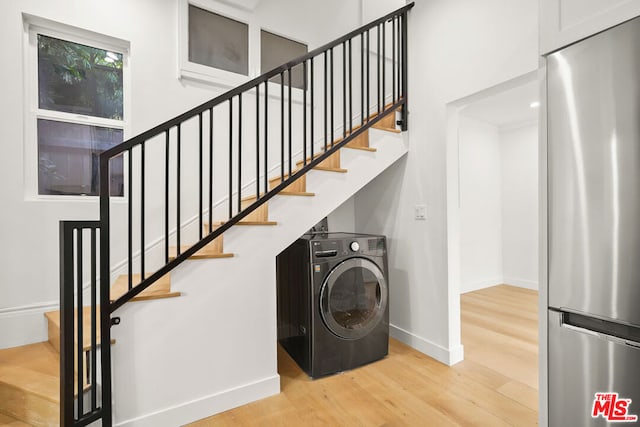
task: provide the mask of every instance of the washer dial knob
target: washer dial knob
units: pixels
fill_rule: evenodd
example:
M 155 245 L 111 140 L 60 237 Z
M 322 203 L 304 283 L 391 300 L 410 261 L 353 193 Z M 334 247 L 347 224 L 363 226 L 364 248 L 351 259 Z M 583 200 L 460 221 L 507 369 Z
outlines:
M 357 252 L 360 248 L 360 246 L 358 242 L 356 241 L 352 241 L 349 246 L 350 248 L 353 252 Z

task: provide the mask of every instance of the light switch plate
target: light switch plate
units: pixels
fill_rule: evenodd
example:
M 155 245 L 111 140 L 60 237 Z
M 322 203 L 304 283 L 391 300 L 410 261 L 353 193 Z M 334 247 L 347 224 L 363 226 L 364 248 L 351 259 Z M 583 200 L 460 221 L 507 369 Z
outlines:
M 425 220 L 427 219 L 426 214 L 426 206 L 424 205 L 415 205 L 415 220 Z

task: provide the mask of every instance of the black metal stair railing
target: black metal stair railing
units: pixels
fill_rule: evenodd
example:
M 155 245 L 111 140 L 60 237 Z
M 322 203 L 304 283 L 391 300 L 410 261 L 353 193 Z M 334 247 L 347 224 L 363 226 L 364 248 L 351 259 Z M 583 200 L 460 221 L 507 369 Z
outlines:
M 110 326 L 118 320 L 111 317 L 115 311 L 261 206 L 296 180 L 383 119 L 399 110 L 401 130 L 407 130 L 407 16 L 412 3 L 270 71 L 102 153 L 100 157 L 100 221 L 61 221 L 61 426 L 82 426 L 99 419 L 107 426 L 112 425 L 111 402 Z M 126 252 L 126 261 L 118 267 L 128 274 L 128 291 L 112 300 L 109 289 L 112 275 L 111 253 Z M 120 201 L 110 196 L 110 164 L 118 156 L 126 157 L 124 174 L 127 180 L 125 195 Z M 302 88 L 292 88 L 292 75 L 301 71 L 303 78 Z M 82 243 L 88 236 L 90 240 L 88 257 Z M 82 330 L 90 331 L 88 344 Z M 222 160 L 222 176 L 216 166 Z M 170 251 L 171 242 L 175 242 L 175 254 Z M 81 297 L 89 288 L 90 298 Z M 222 214 L 223 222 L 213 226 Z M 197 202 L 190 198 L 197 191 Z M 194 213 L 189 221 L 184 214 Z M 221 202 L 213 200 L 222 193 Z M 153 243 L 150 237 L 160 234 Z M 110 231 L 118 228 L 117 236 Z

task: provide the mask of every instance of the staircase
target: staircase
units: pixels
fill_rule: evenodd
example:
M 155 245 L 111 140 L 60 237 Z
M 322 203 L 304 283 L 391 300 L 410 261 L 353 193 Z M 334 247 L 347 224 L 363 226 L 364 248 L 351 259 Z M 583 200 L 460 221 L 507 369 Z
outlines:
M 413 3 L 126 142 L 101 156 L 101 220 L 61 223 L 61 311 L 46 313 L 49 341 L 0 351 L 0 426 L 86 425 L 99 420 L 105 425 L 149 426 L 182 424 L 280 392 L 276 358 L 275 255 L 408 152 L 402 130 L 406 128 L 406 64 L 399 58 L 406 53 L 406 16 Z M 125 154 L 130 178 L 128 193 L 127 208 L 126 262 L 120 266 L 127 274 L 115 274 L 109 258 L 121 243 L 109 232 L 119 227 L 109 196 L 109 159 Z M 301 66 L 310 77 L 299 111 L 292 107 L 291 85 L 280 85 L 281 130 L 274 155 L 268 135 L 269 79 L 279 74 L 284 83 L 293 68 Z M 228 103 L 228 152 L 229 159 L 226 202 L 221 206 L 214 205 L 214 165 L 205 161 L 214 157 L 214 108 Z M 151 168 L 159 166 L 145 161 L 145 151 L 151 157 L 152 143 L 164 148 L 164 207 L 157 212 L 148 207 L 151 188 L 144 182 Z M 246 101 L 251 90 L 254 95 L 257 133 L 250 145 L 256 147 L 249 166 L 243 161 L 243 93 Z M 195 186 L 185 178 L 181 144 L 192 144 L 200 150 L 190 165 L 199 172 Z M 345 59 L 360 38 L 360 99 L 352 94 L 353 65 Z M 197 189 L 199 200 L 196 217 L 183 219 L 185 192 Z M 342 53 L 342 97 L 334 97 L 334 48 Z M 163 238 L 155 245 L 148 245 L 150 224 L 158 216 L 164 217 Z M 393 34 L 391 66 L 385 65 L 385 31 Z M 324 100 L 315 133 L 313 124 L 319 108 L 314 102 L 314 89 L 318 98 L 324 88 Z M 305 118 L 300 131 L 292 138 L 294 110 Z M 314 81 L 314 68 L 324 61 L 324 84 Z M 110 289 L 101 289 L 99 277 L 111 277 Z M 255 164 L 255 174 L 245 179 L 241 171 Z M 339 126 L 334 122 L 334 108 L 343 116 Z M 377 37 L 377 53 L 371 53 L 369 43 Z M 353 113 L 353 104 L 360 103 L 359 120 Z M 375 90 L 371 90 L 370 76 L 376 76 Z M 267 163 L 267 157 L 279 159 L 275 166 Z M 141 250 L 136 253 L 134 241 L 139 238 Z M 177 166 L 170 167 L 170 158 L 177 158 Z M 187 123 L 197 123 L 190 134 Z

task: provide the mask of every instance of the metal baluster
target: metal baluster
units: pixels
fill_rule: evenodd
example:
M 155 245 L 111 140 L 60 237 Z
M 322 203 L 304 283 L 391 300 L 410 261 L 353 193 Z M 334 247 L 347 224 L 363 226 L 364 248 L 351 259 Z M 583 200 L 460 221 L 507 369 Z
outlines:
M 307 100 L 308 83 L 307 74 L 307 62 L 306 59 L 303 63 L 303 166 L 306 166 L 307 162 Z
M 392 77 L 392 102 L 395 103 L 396 101 L 396 18 L 395 15 L 392 19 Z
M 128 289 L 131 290 L 133 286 L 132 284 L 133 270 L 133 222 L 132 224 L 133 208 L 132 206 L 133 202 L 133 167 L 132 162 L 133 150 L 132 148 L 128 150 L 128 207 L 127 205 L 128 213 Z
M 79 228 L 76 235 L 76 260 L 77 264 L 76 287 L 77 298 L 76 307 L 77 337 L 77 395 L 80 397 L 77 399 L 78 415 L 80 419 L 84 413 L 83 402 L 83 384 L 84 380 L 83 357 L 84 338 L 83 323 L 83 256 L 83 229 Z
M 202 112 L 198 115 L 199 137 L 199 184 L 198 182 L 199 194 L 199 240 L 202 240 L 203 236 L 203 137 Z
M 242 197 L 242 120 L 243 116 L 242 109 L 242 92 L 238 96 L 238 184 L 238 202 L 237 200 L 238 213 L 242 211 L 241 201 Z
M 310 87 L 311 91 L 310 96 L 311 97 L 310 104 L 310 136 L 310 158 L 313 159 L 314 157 L 314 124 L 315 120 L 314 118 L 315 114 L 314 105 L 315 107 L 314 100 L 314 60 L 312 57 L 310 60 Z
M 228 219 L 231 219 L 233 216 L 233 202 L 232 198 L 233 186 L 233 178 L 232 157 L 233 145 L 233 98 L 230 98 L 229 101 L 229 180 L 228 187 L 229 185 L 228 202 Z
M 181 188 L 181 124 L 177 124 L 177 148 L 176 161 L 177 165 L 176 176 L 176 223 L 177 227 L 176 232 L 176 241 L 177 249 L 176 254 L 179 256 L 181 253 L 181 238 L 180 216 Z
M 265 82 L 264 97 L 264 145 L 264 170 L 265 172 L 264 179 L 265 195 L 269 190 L 269 180 L 268 175 L 269 171 L 268 166 L 268 81 Z
M 289 175 L 289 179 L 292 174 L 292 98 L 292 70 L 293 69 L 289 68 L 287 73 L 288 77 L 288 155 Z
M 333 48 L 330 48 L 329 55 L 330 53 L 330 114 L 330 142 L 332 148 L 335 140 L 334 133 L 334 63 Z
M 74 297 L 75 289 L 74 276 L 75 272 L 74 243 L 74 228 L 70 222 L 61 221 L 59 225 L 60 239 L 60 269 L 60 281 L 59 285 L 60 301 L 60 377 L 59 385 L 60 395 L 60 412 L 59 425 L 73 425 L 74 415 L 74 385 L 73 376 L 76 369 L 75 365 L 74 324 L 75 319 L 74 308 Z
M 346 85 L 346 62 L 347 64 L 346 57 L 346 42 L 342 42 L 342 54 L 343 52 L 342 58 L 343 62 L 342 63 L 342 69 L 343 73 L 342 74 L 343 92 L 342 96 L 343 101 L 342 105 L 343 109 L 343 139 L 346 139 L 347 131 L 346 119 L 347 109 L 346 98 L 347 94 Z
M 96 235 L 96 228 L 91 228 L 91 284 L 90 289 L 91 309 L 91 366 L 90 370 L 91 398 L 91 411 L 95 411 L 97 408 L 97 304 L 97 278 Z
M 324 150 L 327 151 L 328 141 L 328 107 L 327 98 L 328 88 L 327 83 L 328 79 L 327 75 L 328 71 L 327 58 L 327 50 L 324 53 L 324 102 L 323 106 L 324 118 Z
M 213 143 L 213 134 L 214 130 L 213 123 L 213 107 L 209 111 L 209 164 L 209 225 L 209 235 L 213 230 L 213 212 L 214 208 L 213 195 L 213 152 L 214 148 Z
M 381 95 L 382 105 L 381 109 L 384 111 L 386 102 L 385 97 L 386 83 L 385 85 L 386 75 L 386 21 L 381 24 L 382 28 L 382 80 L 381 84 L 382 86 Z
M 407 50 L 407 13 L 405 12 L 402 16 L 402 85 L 402 95 L 404 103 L 401 114 L 402 120 L 402 125 L 401 127 L 402 131 L 406 131 L 408 127 L 408 110 L 407 105 L 408 99 L 407 86 L 408 84 L 407 79 L 408 67 L 407 63 L 408 59 Z
M 398 48 L 397 46 L 398 51 L 397 56 L 398 54 L 397 69 L 397 94 L 399 99 L 402 98 L 401 88 L 402 70 L 402 30 L 401 32 L 402 25 L 402 21 L 401 16 L 397 16 L 397 40 Z
M 365 121 L 365 104 L 364 100 L 365 88 L 364 84 L 365 80 L 364 69 L 365 71 L 365 66 L 364 62 L 365 58 L 364 43 L 365 34 L 364 32 L 360 35 L 361 49 L 361 60 L 360 64 L 361 76 L 361 86 L 360 90 L 361 100 L 361 126 L 363 126 Z
M 140 267 L 141 271 L 140 276 L 141 277 L 140 281 L 142 282 L 145 278 L 145 143 L 144 140 L 141 144 L 141 188 L 140 213 L 141 217 L 140 224 L 140 237 L 141 241 L 140 246 Z
M 255 86 L 256 92 L 256 126 L 255 124 L 256 132 L 256 193 L 256 200 L 260 199 L 260 170 L 260 147 L 259 143 L 260 141 L 259 137 L 260 133 L 260 125 L 259 102 L 259 84 Z
M 366 32 L 367 35 L 366 40 L 366 100 L 366 108 L 365 112 L 366 116 L 366 121 L 368 122 L 370 118 L 369 116 L 370 114 L 370 32 L 368 29 Z
M 376 74 L 377 80 L 376 84 L 377 96 L 377 107 L 378 115 L 382 112 L 381 106 L 381 96 L 380 89 L 381 69 L 380 65 L 381 59 L 380 52 L 381 54 L 381 48 L 380 25 L 378 24 L 376 28 L 377 29 L 376 33 L 377 37 L 377 76 Z
M 165 132 L 165 225 L 165 239 L 164 243 L 165 255 L 165 264 L 169 262 L 169 184 L 169 175 L 170 161 L 169 157 L 170 141 L 170 137 L 169 128 Z
M 285 115 L 284 108 L 284 71 L 280 75 L 280 81 L 281 91 L 280 96 L 281 106 L 280 110 L 281 120 L 281 143 L 280 147 L 281 161 L 281 176 L 280 181 L 283 182 L 285 178 L 284 152 L 285 148 L 285 128 L 284 119 Z
M 352 55 L 353 57 L 352 48 L 352 39 L 348 39 L 349 53 L 348 55 L 349 59 L 348 63 L 349 67 L 349 77 L 348 75 L 349 83 L 349 133 L 353 133 L 353 90 L 352 67 Z

